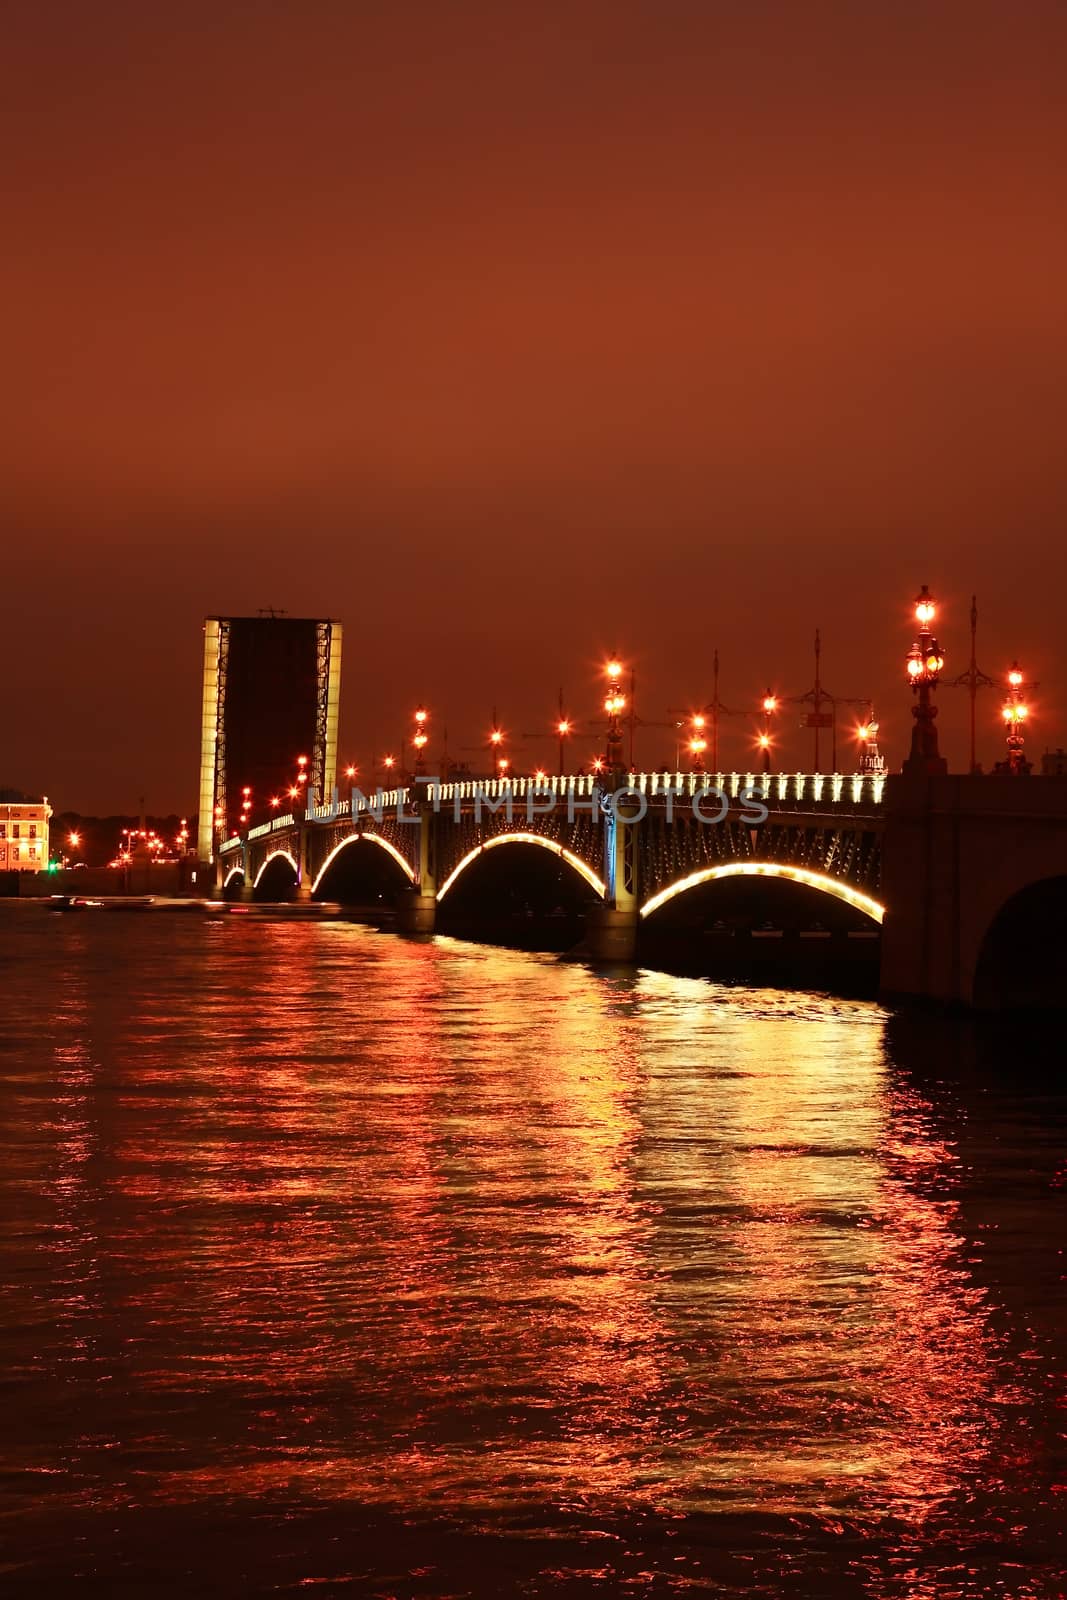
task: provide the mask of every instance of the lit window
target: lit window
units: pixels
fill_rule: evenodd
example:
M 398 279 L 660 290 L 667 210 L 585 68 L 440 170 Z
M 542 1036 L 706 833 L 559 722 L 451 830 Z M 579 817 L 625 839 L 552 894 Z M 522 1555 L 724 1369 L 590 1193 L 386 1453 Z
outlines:
M 0 824 L 0 839 L 6 839 L 7 835 L 7 825 L 6 822 Z

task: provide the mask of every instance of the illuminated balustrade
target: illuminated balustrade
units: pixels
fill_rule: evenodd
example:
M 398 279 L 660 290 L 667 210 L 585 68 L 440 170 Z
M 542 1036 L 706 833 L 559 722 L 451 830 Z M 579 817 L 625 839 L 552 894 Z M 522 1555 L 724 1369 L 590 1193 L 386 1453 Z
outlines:
M 727 772 L 705 773 L 675 771 L 631 774 L 625 787 L 653 804 L 669 798 L 690 800 L 700 792 L 717 791 L 740 803 L 746 794 L 760 794 L 772 806 L 829 808 L 838 807 L 881 807 L 885 782 L 884 774 L 831 774 Z M 472 778 L 393 789 L 354 798 L 356 816 L 429 804 L 443 810 L 474 803 L 479 797 L 484 801 L 543 799 L 557 796 L 590 799 L 601 784 L 598 774 L 583 773 L 571 775 Z M 307 816 L 311 822 L 329 822 L 352 814 L 351 804 L 344 802 L 337 806 L 314 807 Z M 270 826 L 275 829 L 294 825 L 291 817 L 276 818 Z

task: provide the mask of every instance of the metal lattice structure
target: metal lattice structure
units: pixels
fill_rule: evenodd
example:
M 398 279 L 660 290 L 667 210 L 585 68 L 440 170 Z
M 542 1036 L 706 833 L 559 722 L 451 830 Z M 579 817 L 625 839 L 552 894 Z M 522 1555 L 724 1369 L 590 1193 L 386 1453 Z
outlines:
M 274 856 L 283 856 L 311 892 L 316 892 L 339 853 L 352 848 L 383 849 L 395 863 L 398 890 L 407 884 L 440 900 L 470 863 L 484 851 L 505 843 L 542 845 L 575 868 L 602 899 L 617 891 L 636 897 L 643 906 L 695 878 L 738 872 L 792 875 L 873 903 L 881 887 L 883 777 L 861 774 L 848 777 L 798 774 L 752 775 L 641 774 L 618 796 L 620 820 L 611 825 L 612 798 L 587 774 L 572 778 L 495 780 L 401 789 L 307 809 L 306 815 L 285 815 L 226 842 L 219 853 L 223 881 L 239 874 L 254 883 Z M 618 831 L 617 878 L 606 862 L 608 834 Z

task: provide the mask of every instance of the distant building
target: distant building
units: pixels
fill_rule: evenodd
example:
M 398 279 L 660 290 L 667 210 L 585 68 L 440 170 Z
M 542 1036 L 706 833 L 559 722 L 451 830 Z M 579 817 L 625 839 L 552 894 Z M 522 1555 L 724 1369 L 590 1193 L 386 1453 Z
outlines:
M 1067 753 L 1062 748 L 1054 751 L 1045 751 L 1041 758 L 1041 775 L 1046 776 L 1067 776 Z
M 13 791 L 0 791 L 0 872 L 9 871 L 39 872 L 47 868 L 49 856 L 49 821 L 53 813 L 46 797 L 33 799 Z
M 198 832 L 198 855 L 203 862 L 212 859 L 218 807 L 227 834 L 239 826 L 243 789 L 251 789 L 253 818 L 263 819 L 271 796 L 284 796 L 295 777 L 298 756 L 307 756 L 307 790 L 316 802 L 329 797 L 336 779 L 342 626 L 339 622 L 267 614 L 250 617 L 212 617 L 205 620 Z M 282 809 L 291 804 L 286 796 Z

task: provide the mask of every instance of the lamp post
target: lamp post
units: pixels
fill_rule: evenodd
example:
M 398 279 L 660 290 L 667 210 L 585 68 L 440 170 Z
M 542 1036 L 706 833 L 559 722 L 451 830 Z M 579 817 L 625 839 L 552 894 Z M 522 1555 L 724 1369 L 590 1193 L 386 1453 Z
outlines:
M 710 714 L 710 725 L 711 771 L 719 772 L 719 742 L 720 720 L 723 716 L 741 716 L 744 712 L 724 705 L 719 696 L 720 661 L 717 646 L 713 653 L 712 671 L 713 675 L 713 694 L 711 699 L 702 709 L 706 724 L 706 714 Z M 680 717 L 687 717 L 695 723 L 696 718 L 685 709 L 668 707 L 668 713 Z M 672 724 L 677 729 L 681 730 L 682 722 Z
M 497 712 L 494 706 L 492 714 L 491 728 L 488 737 L 488 743 L 493 766 L 493 775 L 501 778 L 505 776 L 510 764 L 504 750 L 505 736 L 499 725 Z
M 1001 714 L 1005 725 L 1007 750 L 1007 762 L 997 764 L 996 771 L 1005 772 L 1009 775 L 1028 775 L 1032 765 L 1026 761 L 1024 753 L 1024 732 L 1029 713 L 1029 708 L 1025 698 L 1027 690 L 1037 686 L 1026 682 L 1016 660 L 1007 674 L 1008 688 Z
M 560 779 L 566 773 L 566 758 L 563 751 L 571 733 L 571 724 L 568 717 L 560 717 L 555 728 L 555 732 L 560 743 Z
M 946 683 L 948 687 L 967 687 L 969 696 L 969 713 L 970 747 L 969 772 L 974 775 L 980 770 L 976 755 L 976 699 L 978 688 L 995 687 L 995 680 L 978 668 L 976 656 L 976 637 L 978 614 L 976 596 L 972 595 L 970 615 L 970 658 L 968 670 Z
M 558 706 L 557 717 L 553 724 L 551 733 L 541 730 L 534 733 L 525 733 L 521 736 L 523 740 L 532 740 L 539 741 L 553 737 L 558 743 L 558 767 L 560 777 L 564 776 L 566 771 L 566 743 L 576 732 L 575 720 L 565 711 L 564 692 L 562 686 L 558 689 Z
M 769 687 L 761 702 L 763 717 L 763 724 L 758 737 L 758 743 L 762 758 L 762 772 L 767 776 L 771 770 L 771 751 L 773 742 L 771 731 L 771 718 L 778 710 L 778 698 Z
M 869 707 L 867 719 L 856 729 L 856 736 L 860 746 L 858 770 L 863 775 L 880 776 L 885 774 L 885 761 L 880 752 L 878 743 L 879 725 L 873 714 L 873 707 Z
M 914 719 L 910 752 L 903 764 L 903 771 L 913 775 L 931 776 L 947 774 L 947 763 L 939 751 L 936 726 L 937 707 L 933 702 L 933 693 L 944 665 L 944 657 L 931 628 L 936 612 L 936 604 L 924 584 L 915 602 L 915 617 L 918 624 L 918 635 L 907 657 L 907 673 L 916 699 L 911 711 Z
M 707 740 L 705 733 L 706 720 L 703 713 L 695 713 L 691 719 L 691 726 L 692 730 L 688 743 L 691 771 L 696 774 L 702 774 L 705 770 L 705 759 L 707 748 Z
M 421 705 L 414 711 L 414 730 L 412 738 L 412 744 L 414 751 L 414 776 L 417 778 L 425 775 L 425 767 L 424 750 L 429 738 L 426 729 L 428 714 L 425 708 Z
M 608 685 L 604 708 L 608 715 L 607 744 L 605 756 L 607 769 L 614 775 L 623 772 L 623 755 L 620 717 L 627 701 L 621 691 L 622 664 L 613 657 L 606 666 Z
M 565 745 L 567 738 L 572 734 L 573 724 L 565 710 L 564 703 L 564 693 L 561 685 L 558 694 L 558 717 L 555 730 L 558 741 L 558 754 L 559 776 L 563 777 L 565 773 Z

